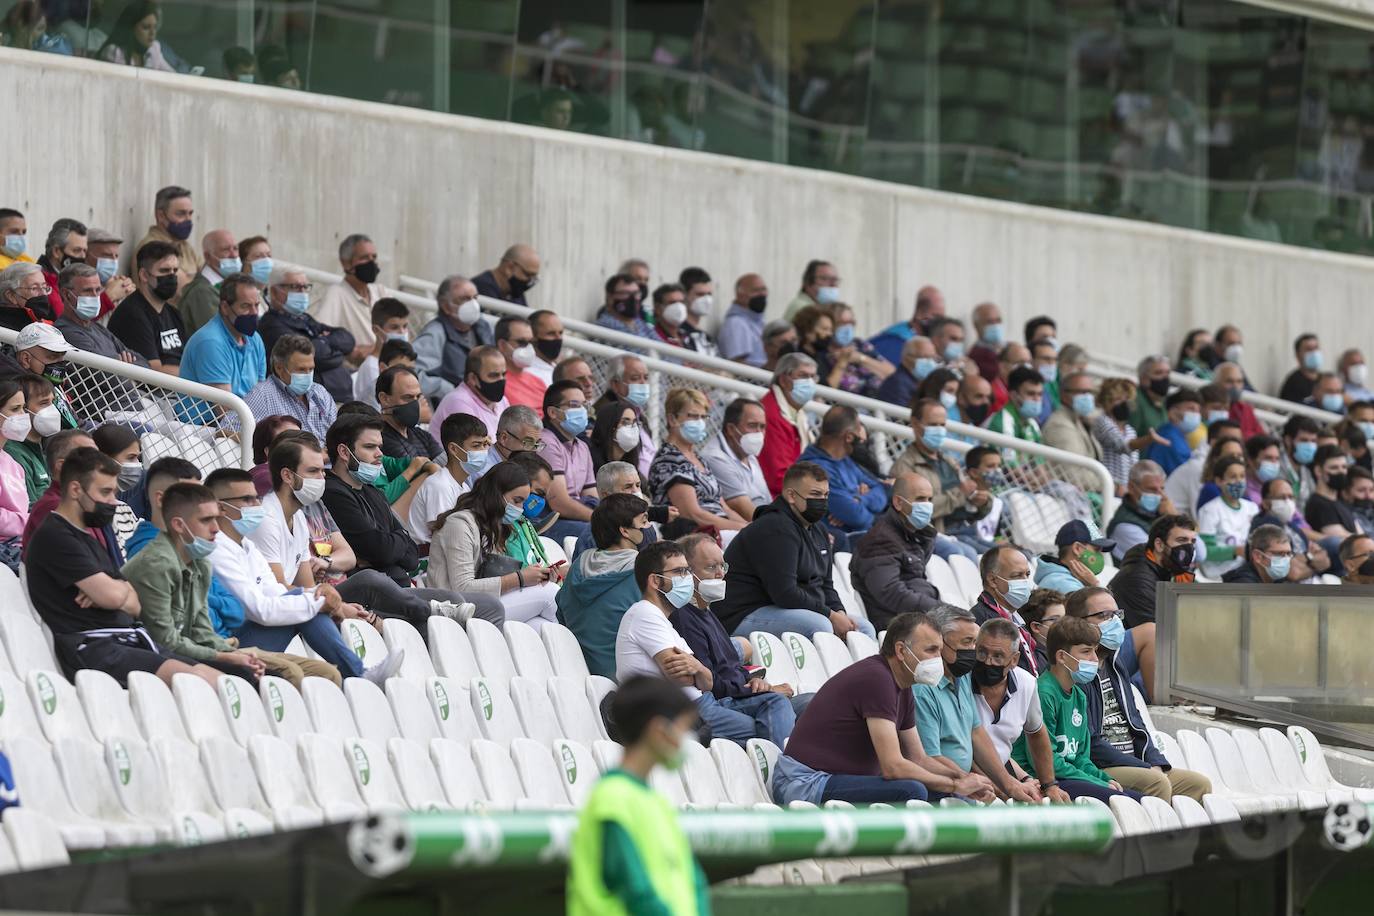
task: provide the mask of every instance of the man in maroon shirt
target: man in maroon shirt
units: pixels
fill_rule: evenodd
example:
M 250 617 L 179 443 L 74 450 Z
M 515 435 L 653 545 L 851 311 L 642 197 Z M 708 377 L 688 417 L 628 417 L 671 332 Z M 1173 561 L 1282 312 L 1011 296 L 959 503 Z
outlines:
M 910 611 L 891 620 L 880 653 L 851 665 L 822 685 L 793 730 L 784 755 L 780 756 L 770 783 L 774 800 L 784 805 L 796 800 L 820 804 L 833 799 L 859 804 L 880 802 L 901 804 L 914 799 L 937 799 L 946 795 L 991 796 L 992 783 L 981 774 L 965 773 L 925 753 L 917 731 L 912 687 L 917 683 L 935 684 L 943 676 L 942 637 L 926 615 Z
M 46 441 L 44 448 L 45 460 L 48 468 L 51 485 L 31 506 L 29 516 L 22 534 L 22 543 L 25 549 L 32 539 L 33 534 L 52 511 L 57 508 L 61 497 L 59 484 L 61 468 L 68 454 L 79 447 L 95 447 L 93 440 L 87 432 L 70 428 L 56 433 Z M 114 539 L 103 536 L 107 529 L 87 529 L 90 533 L 104 544 L 107 550 Z M 122 565 L 121 557 L 116 565 Z

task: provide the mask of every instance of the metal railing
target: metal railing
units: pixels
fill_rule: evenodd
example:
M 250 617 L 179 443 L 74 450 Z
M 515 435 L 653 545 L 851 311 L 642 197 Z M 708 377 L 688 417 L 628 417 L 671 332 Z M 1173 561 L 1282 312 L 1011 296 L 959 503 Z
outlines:
M 82 428 L 93 429 L 108 422 L 128 426 L 140 436 L 144 466 L 166 455 L 176 455 L 193 462 L 204 474 L 221 467 L 252 468 L 251 440 L 256 421 L 245 402 L 234 394 L 141 366 L 74 349 L 65 354 L 72 367 L 60 387 Z M 0 342 L 12 347 L 19 332 L 0 327 Z

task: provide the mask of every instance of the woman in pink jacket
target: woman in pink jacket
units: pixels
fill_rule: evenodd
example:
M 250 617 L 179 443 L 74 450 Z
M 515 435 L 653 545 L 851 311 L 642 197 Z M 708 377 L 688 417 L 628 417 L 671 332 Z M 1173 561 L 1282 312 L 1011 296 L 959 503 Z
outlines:
M 0 539 L 16 538 L 21 535 L 29 515 L 29 507 L 25 471 L 5 450 L 0 449 Z M 31 418 L 25 409 L 24 391 L 16 380 L 6 379 L 0 382 L 0 434 L 4 441 L 23 441 L 30 433 Z

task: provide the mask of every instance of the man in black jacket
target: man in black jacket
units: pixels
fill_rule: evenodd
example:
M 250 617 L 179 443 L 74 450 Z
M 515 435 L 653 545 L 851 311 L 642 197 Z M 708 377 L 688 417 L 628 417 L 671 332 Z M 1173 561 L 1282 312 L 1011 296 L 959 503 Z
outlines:
M 1191 582 L 1196 558 L 1197 533 L 1195 520 L 1185 515 L 1165 515 L 1151 524 L 1147 542 L 1130 548 L 1118 572 L 1108 585 L 1125 615 L 1125 626 L 1129 629 L 1155 620 L 1155 595 L 1157 583 L 1166 581 Z
M 1276 525 L 1261 525 L 1251 530 L 1246 547 L 1246 561 L 1223 575 L 1223 582 L 1230 584 L 1264 584 L 1281 583 L 1287 581 L 1294 554 L 1292 543 L 1284 529 Z
M 929 612 L 941 603 L 939 592 L 926 578 L 926 568 L 934 545 L 936 530 L 931 524 L 933 490 L 930 481 L 921 474 L 907 473 L 897 477 L 893 485 L 888 508 L 877 517 L 869 531 L 858 540 L 850 565 L 851 584 L 863 601 L 869 617 L 875 627 L 884 627 L 896 615 L 912 611 Z
M 352 400 L 352 377 L 344 361 L 356 346 L 354 336 L 346 329 L 324 325 L 305 312 L 310 296 L 311 284 L 306 275 L 298 269 L 278 266 L 271 273 L 267 294 L 268 311 L 261 318 L 258 330 L 269 353 L 277 339 L 287 334 L 298 334 L 310 340 L 315 348 L 315 380 L 322 385 L 335 401 L 341 403 Z
M 832 582 L 832 544 L 819 523 L 828 513 L 829 481 L 825 470 L 811 462 L 799 461 L 790 467 L 783 478 L 781 493 L 773 502 L 758 509 L 752 522 L 731 541 L 724 555 L 729 566 L 726 596 L 712 608 L 729 633 L 744 636 L 758 630 L 780 636 L 791 631 L 810 637 L 817 632 L 832 632 L 841 638 L 855 628 L 874 638 L 877 633 L 868 621 L 848 616 Z

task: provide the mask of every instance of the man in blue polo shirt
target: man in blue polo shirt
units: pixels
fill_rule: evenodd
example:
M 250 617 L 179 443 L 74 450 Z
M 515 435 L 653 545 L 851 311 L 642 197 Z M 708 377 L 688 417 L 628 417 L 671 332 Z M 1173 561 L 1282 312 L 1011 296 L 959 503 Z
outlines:
M 261 284 L 248 274 L 236 273 L 225 278 L 219 288 L 218 314 L 191 337 L 184 350 L 181 366 L 181 378 L 231 392 L 240 397 L 246 395 L 266 375 L 266 356 L 261 337 L 257 334 L 258 316 L 261 303 Z M 187 421 L 196 422 L 206 409 L 201 402 L 184 399 L 179 411 Z

